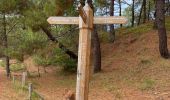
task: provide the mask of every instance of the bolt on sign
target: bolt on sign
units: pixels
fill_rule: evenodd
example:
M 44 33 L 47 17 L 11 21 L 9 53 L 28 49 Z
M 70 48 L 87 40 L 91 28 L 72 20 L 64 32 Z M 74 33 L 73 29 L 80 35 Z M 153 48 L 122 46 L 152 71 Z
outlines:
M 76 100 L 88 100 L 89 85 L 90 75 L 90 60 L 91 42 L 91 34 L 93 29 L 93 25 L 96 24 L 124 24 L 128 21 L 127 20 L 126 18 L 121 16 L 122 17 L 114 17 L 116 16 L 110 17 L 94 17 L 93 15 L 93 11 L 90 6 L 89 6 L 87 2 L 86 4 L 83 8 L 82 5 L 78 5 L 80 17 L 50 17 L 46 20 L 50 23 L 48 24 L 75 24 L 79 25 L 79 31 L 80 29 L 79 36 L 79 44 L 78 57 L 78 61 L 77 78 L 76 95 Z

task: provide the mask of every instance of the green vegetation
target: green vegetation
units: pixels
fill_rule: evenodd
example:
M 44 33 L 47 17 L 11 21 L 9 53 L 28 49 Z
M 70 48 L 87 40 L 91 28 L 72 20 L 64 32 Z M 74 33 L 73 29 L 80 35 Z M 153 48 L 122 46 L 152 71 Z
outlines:
M 138 87 L 142 90 L 148 90 L 153 89 L 155 85 L 155 81 L 153 79 L 147 78 L 148 79 L 144 79 L 142 82 L 140 87 Z
M 18 63 L 14 64 L 11 64 L 10 67 L 12 72 L 22 71 L 26 70 L 26 66 L 22 63 Z
M 5 67 L 5 63 L 2 59 L 0 62 L 0 67 Z

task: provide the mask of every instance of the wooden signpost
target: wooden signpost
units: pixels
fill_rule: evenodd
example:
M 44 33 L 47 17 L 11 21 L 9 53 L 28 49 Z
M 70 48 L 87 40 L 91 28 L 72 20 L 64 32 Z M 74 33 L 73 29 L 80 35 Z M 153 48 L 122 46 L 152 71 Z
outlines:
M 79 35 L 79 43 L 78 60 L 77 78 L 76 96 L 76 100 L 88 100 L 89 84 L 90 76 L 90 60 L 91 42 L 91 36 L 94 24 L 123 24 L 127 22 L 127 19 L 124 17 L 95 17 L 93 16 L 93 12 L 89 5 L 86 3 L 85 7 L 83 7 L 80 5 L 78 6 L 80 15 L 79 17 L 49 17 L 47 21 L 51 24 L 75 24 L 79 25 L 80 32 Z

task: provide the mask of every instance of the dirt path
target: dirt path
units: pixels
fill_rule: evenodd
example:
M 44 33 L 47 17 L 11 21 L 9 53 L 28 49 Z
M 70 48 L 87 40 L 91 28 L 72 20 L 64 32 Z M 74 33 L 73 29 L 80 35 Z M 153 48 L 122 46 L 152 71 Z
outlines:
M 17 92 L 12 85 L 11 81 L 10 80 L 6 78 L 5 73 L 5 69 L 4 71 L 1 67 L 0 70 L 0 100 L 24 100 L 24 97 L 26 96 L 22 95 L 22 92 Z

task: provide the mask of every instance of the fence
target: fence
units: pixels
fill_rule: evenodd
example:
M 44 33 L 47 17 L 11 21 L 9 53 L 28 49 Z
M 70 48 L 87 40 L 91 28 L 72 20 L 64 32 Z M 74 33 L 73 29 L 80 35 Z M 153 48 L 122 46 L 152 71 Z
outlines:
M 38 99 L 39 100 L 44 100 L 43 96 L 39 94 L 36 90 L 33 89 L 33 84 L 32 83 L 28 83 L 28 85 L 25 84 L 27 84 L 26 81 L 27 76 L 27 72 L 23 72 L 22 74 L 18 74 L 16 73 L 12 75 L 13 79 L 12 77 L 13 83 L 16 87 L 16 83 L 22 84 L 18 86 L 20 87 L 24 90 L 28 91 L 28 100 L 34 100 L 35 96 L 36 98 L 36 100 Z M 20 77 L 21 79 L 21 83 L 18 79 L 17 81 L 17 77 Z

